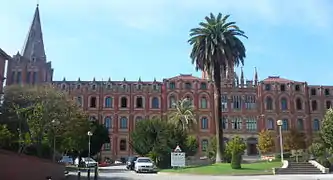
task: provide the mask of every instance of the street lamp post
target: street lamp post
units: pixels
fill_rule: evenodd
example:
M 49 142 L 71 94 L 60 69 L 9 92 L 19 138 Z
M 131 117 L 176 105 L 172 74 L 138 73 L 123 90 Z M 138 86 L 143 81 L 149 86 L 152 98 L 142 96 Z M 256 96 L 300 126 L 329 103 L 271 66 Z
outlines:
M 280 139 L 279 137 L 280 141 L 280 148 L 281 158 L 281 162 L 285 161 L 284 160 L 283 153 L 283 139 L 282 135 L 283 137 L 282 132 L 282 127 L 283 123 L 282 120 L 278 120 L 277 123 L 277 124 L 279 128 L 279 133 Z
M 55 134 L 56 128 L 55 130 L 56 126 L 60 123 L 58 122 L 60 121 L 52 120 L 53 128 L 53 134 L 54 132 L 53 139 L 53 162 L 55 162 L 56 156 L 56 152 L 55 154 L 56 148 L 56 132 Z
M 91 147 L 91 136 L 94 134 L 90 131 L 88 131 L 87 134 L 89 138 L 88 145 L 88 156 L 90 159 Z

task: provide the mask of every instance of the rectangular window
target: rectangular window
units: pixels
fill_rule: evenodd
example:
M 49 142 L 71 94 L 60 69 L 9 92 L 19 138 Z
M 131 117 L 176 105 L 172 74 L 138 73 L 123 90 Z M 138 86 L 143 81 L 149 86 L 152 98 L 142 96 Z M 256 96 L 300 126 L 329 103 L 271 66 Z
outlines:
M 16 79 L 17 77 L 16 82 L 18 84 L 20 84 L 22 79 L 22 72 L 20 71 L 17 72 L 17 76 Z
M 83 97 L 79 96 L 77 98 L 77 105 L 81 107 L 82 107 L 83 103 L 82 102 L 82 98 Z
M 33 75 L 32 84 L 38 83 L 37 82 L 38 78 L 37 80 L 38 76 L 37 78 L 37 72 L 33 72 Z
M 31 81 L 31 73 L 32 72 L 28 71 L 26 77 L 26 81 L 29 85 Z
M 127 129 L 128 127 L 128 122 L 126 117 L 122 117 L 120 120 L 120 129 Z
M 256 108 L 256 96 L 254 95 L 246 95 L 245 98 L 245 105 L 246 109 L 251 110 L 257 109 Z
M 175 83 L 174 82 L 170 82 L 169 85 L 170 90 L 171 89 L 175 89 Z
M 281 127 L 283 131 L 285 131 L 289 130 L 289 126 L 288 119 L 284 119 L 282 120 L 283 124 L 282 122 L 282 127 Z
M 204 116 L 201 120 L 201 129 L 208 129 L 208 119 L 205 117 Z
M 314 119 L 313 122 L 313 131 L 319 131 L 320 129 L 320 123 L 318 119 Z
M 228 120 L 226 116 L 222 116 L 222 122 L 221 122 L 223 129 L 228 129 Z
M 110 151 L 111 149 L 111 144 L 109 143 L 105 143 L 104 146 L 104 151 Z
M 249 131 L 257 131 L 257 122 L 255 118 L 251 117 L 249 117 L 248 119 L 247 117 L 246 124 L 246 129 Z
M 16 76 L 16 72 L 14 71 L 12 71 L 11 76 L 11 83 L 14 84 L 15 82 L 16 77 L 14 76 Z
M 303 119 L 297 119 L 297 129 L 301 131 L 304 130 Z
M 221 99 L 222 97 L 222 112 L 227 112 L 228 110 L 228 105 L 227 101 L 228 103 L 227 95 L 222 95 Z
M 232 129 L 237 130 L 241 130 L 242 128 L 242 119 L 239 117 L 235 117 L 233 118 L 231 124 L 232 122 Z
M 232 96 L 232 108 L 235 110 L 241 110 L 242 108 L 242 101 L 241 96 L 237 95 L 236 96 Z

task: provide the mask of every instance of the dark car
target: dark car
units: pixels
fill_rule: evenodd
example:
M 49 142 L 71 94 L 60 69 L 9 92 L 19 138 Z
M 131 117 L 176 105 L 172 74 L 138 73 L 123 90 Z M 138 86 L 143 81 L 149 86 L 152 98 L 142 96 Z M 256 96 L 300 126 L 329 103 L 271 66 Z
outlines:
M 134 170 L 135 162 L 136 161 L 138 157 L 134 156 L 130 156 L 132 157 L 129 157 L 126 163 L 126 168 L 129 170 Z

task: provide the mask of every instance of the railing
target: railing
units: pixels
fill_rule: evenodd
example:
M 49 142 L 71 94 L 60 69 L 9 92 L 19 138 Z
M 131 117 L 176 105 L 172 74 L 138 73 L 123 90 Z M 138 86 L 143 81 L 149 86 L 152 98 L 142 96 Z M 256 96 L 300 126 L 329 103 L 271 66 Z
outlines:
M 318 161 L 312 160 L 307 161 L 312 164 L 312 165 L 318 169 L 323 173 L 328 173 L 329 172 L 329 168 L 326 168 L 317 162 Z

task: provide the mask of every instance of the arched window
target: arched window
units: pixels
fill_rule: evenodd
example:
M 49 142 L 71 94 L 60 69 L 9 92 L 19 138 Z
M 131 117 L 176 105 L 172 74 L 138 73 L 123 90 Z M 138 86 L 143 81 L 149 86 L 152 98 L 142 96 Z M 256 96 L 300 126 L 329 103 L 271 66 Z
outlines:
M 203 139 L 201 142 L 201 150 L 202 152 L 206 152 L 208 148 L 209 141 L 207 139 Z
M 281 97 L 281 110 L 288 110 L 288 103 L 287 98 L 283 97 L 282 99 Z
M 173 95 L 169 97 L 169 106 L 170 108 L 174 108 L 176 104 L 176 100 L 175 95 L 174 97 Z
M 202 109 L 206 109 L 207 107 L 207 98 L 206 97 L 202 97 L 200 101 L 200 106 Z
M 303 109 L 302 104 L 302 100 L 299 98 L 297 98 L 296 101 L 296 110 L 302 110 Z
M 112 98 L 109 96 L 105 98 L 105 108 L 112 108 Z
M 122 97 L 121 100 L 121 108 L 127 108 L 127 98 L 126 97 Z
M 120 142 L 119 147 L 120 151 L 126 151 L 127 149 L 127 143 L 126 139 L 121 139 Z
M 311 103 L 312 111 L 317 111 L 318 107 L 317 102 L 316 100 L 312 100 Z
M 209 128 L 209 124 L 208 119 L 207 117 L 203 117 L 202 119 L 201 117 L 201 129 L 208 129 Z
M 287 131 L 289 128 L 289 124 L 288 119 L 283 119 L 282 122 L 282 127 L 281 127 L 283 131 Z
M 158 109 L 159 107 L 159 99 L 157 97 L 153 97 L 152 100 L 152 108 L 154 109 Z
M 136 123 L 140 122 L 143 118 L 141 116 L 137 116 L 135 119 L 135 123 Z
M 91 97 L 90 98 L 90 108 L 96 108 L 97 106 L 97 98 L 93 96 Z
M 270 97 L 266 97 L 266 109 L 269 110 L 273 110 L 273 99 Z
M 297 119 L 297 130 L 301 131 L 304 130 L 304 126 L 303 119 Z
M 104 123 L 104 124 L 107 129 L 112 128 L 112 121 L 111 117 L 107 116 L 106 118 L 105 116 Z
M 136 108 L 143 108 L 143 104 L 145 104 L 143 102 L 143 98 L 140 96 L 139 95 L 136 99 Z
M 313 122 L 313 131 L 319 131 L 320 129 L 320 123 L 318 119 L 314 119 Z
M 127 129 L 128 127 L 128 119 L 125 117 L 121 117 L 120 120 L 120 129 Z
M 267 122 L 266 126 L 268 130 L 274 130 L 274 127 L 275 123 L 273 119 L 269 118 L 268 120 L 267 118 Z

